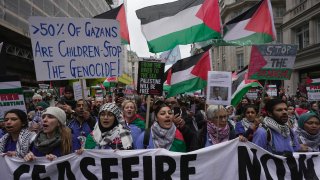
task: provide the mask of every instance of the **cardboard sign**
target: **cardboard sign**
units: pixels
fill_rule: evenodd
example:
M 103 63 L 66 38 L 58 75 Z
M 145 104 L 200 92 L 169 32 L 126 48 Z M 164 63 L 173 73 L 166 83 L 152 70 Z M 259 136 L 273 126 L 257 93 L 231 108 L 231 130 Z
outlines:
M 164 80 L 163 81 L 165 63 L 141 61 L 139 62 L 138 77 L 137 92 L 138 94 L 151 95 L 162 95 L 163 90 L 163 86 Z
M 33 52 L 37 81 L 52 80 L 83 79 L 112 77 L 121 75 L 122 49 L 120 39 L 120 30 L 118 21 L 109 19 L 96 19 L 74 18 L 30 17 L 29 20 L 30 25 L 29 26 Z
M 290 79 L 293 68 L 295 61 L 297 50 L 297 45 L 276 44 L 278 45 L 256 45 L 252 46 L 251 52 L 251 56 L 249 65 L 248 76 L 249 79 L 253 79 L 262 80 L 260 79 L 269 80 L 286 80 Z

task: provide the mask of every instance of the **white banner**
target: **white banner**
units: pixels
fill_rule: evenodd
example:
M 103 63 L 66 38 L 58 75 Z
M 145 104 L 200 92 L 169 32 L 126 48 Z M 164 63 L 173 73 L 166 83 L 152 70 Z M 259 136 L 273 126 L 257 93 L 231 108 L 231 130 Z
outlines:
M 273 155 L 251 143 L 244 143 L 234 140 L 187 153 L 182 153 L 170 152 L 163 149 L 122 151 L 104 150 L 85 150 L 82 155 L 71 154 L 57 159 L 51 162 L 43 158 L 38 158 L 33 162 L 26 162 L 22 159 L 5 157 L 0 156 L 0 167 L 1 179 L 41 179 L 45 178 L 58 179 L 141 179 L 175 179 L 216 180 L 255 179 L 259 180 L 272 179 L 284 179 L 288 180 L 292 179 L 317 179 L 320 175 L 320 153 L 295 153 L 291 156 L 287 158 L 280 156 Z
M 110 19 L 97 19 L 71 18 L 41 17 L 29 17 L 29 27 L 32 44 L 37 81 L 50 80 L 85 79 L 92 78 L 101 78 L 117 76 L 121 75 L 122 49 L 120 42 L 120 30 L 118 21 Z

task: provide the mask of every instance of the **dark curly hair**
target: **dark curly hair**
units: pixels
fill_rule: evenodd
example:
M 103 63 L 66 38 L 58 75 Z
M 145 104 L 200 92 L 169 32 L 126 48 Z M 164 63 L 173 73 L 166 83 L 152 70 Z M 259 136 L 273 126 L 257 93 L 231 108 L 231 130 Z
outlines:
M 20 119 L 22 124 L 22 128 L 24 128 L 28 127 L 28 121 L 27 114 L 23 111 L 19 109 L 12 109 L 6 112 L 5 113 L 4 117 L 6 117 L 7 114 L 12 113 L 16 114 L 19 118 Z

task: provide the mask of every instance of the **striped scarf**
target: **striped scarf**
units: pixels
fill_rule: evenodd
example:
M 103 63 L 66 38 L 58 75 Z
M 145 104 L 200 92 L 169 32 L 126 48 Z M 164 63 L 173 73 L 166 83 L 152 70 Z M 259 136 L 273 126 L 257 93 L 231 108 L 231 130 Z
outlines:
M 218 127 L 214 124 L 210 122 L 207 122 L 207 128 L 208 134 L 211 140 L 212 144 L 217 144 L 228 140 L 229 139 L 230 129 L 229 125 L 227 124 L 224 128 L 220 128 Z
M 157 148 L 163 148 L 169 150 L 175 138 L 176 126 L 173 124 L 170 129 L 165 129 L 161 127 L 160 126 L 157 121 L 151 126 L 152 141 L 153 139 L 154 147 Z
M 132 142 L 133 142 L 131 134 L 129 130 L 124 128 L 121 124 L 119 124 L 109 131 L 104 132 L 102 133 L 99 127 L 98 123 L 97 122 L 92 133 L 92 136 L 95 142 L 101 147 L 108 145 L 113 148 L 113 144 L 117 144 L 116 145 L 115 149 L 131 149 L 132 147 Z
M 263 123 L 268 127 L 274 130 L 279 133 L 286 138 L 290 136 L 290 129 L 288 125 L 286 124 L 282 125 L 278 123 L 273 119 L 272 118 L 267 116 L 267 117 L 264 118 Z
M 34 139 L 36 135 L 35 133 L 30 131 L 26 128 L 22 128 L 19 134 L 18 140 L 16 144 L 16 156 L 22 158 L 29 152 L 29 149 L 30 145 Z M 7 132 L 0 140 L 0 153 L 2 153 L 5 151 L 5 147 L 7 142 L 10 137 L 10 136 Z
M 247 118 L 243 118 L 241 122 L 246 132 L 248 130 L 253 123 L 254 122 L 250 122 Z

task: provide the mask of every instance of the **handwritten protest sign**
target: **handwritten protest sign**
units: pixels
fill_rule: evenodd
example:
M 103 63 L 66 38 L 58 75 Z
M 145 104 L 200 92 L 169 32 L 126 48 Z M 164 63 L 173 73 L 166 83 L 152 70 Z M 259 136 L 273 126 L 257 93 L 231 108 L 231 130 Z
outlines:
M 261 80 L 259 79 L 274 80 L 286 80 L 290 79 L 295 60 L 296 55 L 297 51 L 297 45 L 276 44 L 278 45 L 258 45 L 252 46 L 251 55 L 249 66 L 248 75 L 249 79 L 256 79 Z
M 30 17 L 29 20 L 30 24 L 29 28 L 31 37 L 37 81 L 50 80 L 85 79 L 119 76 L 121 72 L 122 50 L 120 42 L 119 24 L 117 20 L 103 19 L 66 18 L 38 17 Z
M 137 88 L 138 94 L 151 95 L 162 95 L 163 89 L 163 85 L 164 81 L 163 80 L 164 72 L 164 68 L 165 64 L 163 63 L 147 61 L 140 61 L 139 63 L 138 76 L 138 83 Z
M 4 118 L 4 113 L 9 110 L 12 109 L 18 109 L 22 110 L 26 112 L 25 102 L 24 101 L 23 90 L 21 86 L 21 82 L 19 81 L 3 81 L 1 82 L 0 83 L 0 120 L 1 122 Z

